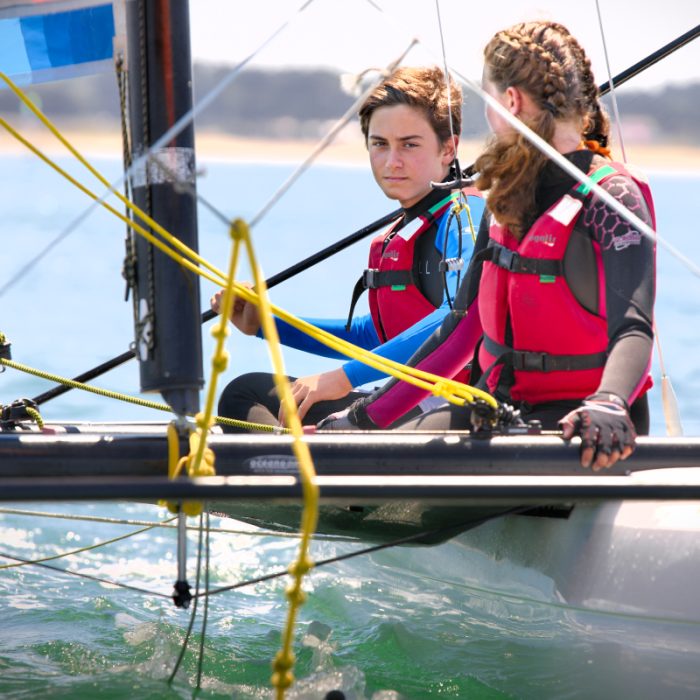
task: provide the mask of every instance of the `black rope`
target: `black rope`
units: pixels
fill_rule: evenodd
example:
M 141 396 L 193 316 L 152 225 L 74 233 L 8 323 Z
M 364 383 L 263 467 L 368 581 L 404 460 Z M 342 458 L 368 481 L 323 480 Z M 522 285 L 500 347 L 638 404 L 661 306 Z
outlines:
M 201 689 L 201 680 L 203 671 L 204 649 L 208 619 L 209 605 L 209 597 L 205 595 L 204 602 L 204 607 L 202 621 L 202 627 L 200 639 L 196 688 Z M 210 514 L 208 510 L 206 511 L 205 562 L 205 592 L 208 592 L 210 584 Z
M 697 26 L 662 47 L 619 74 L 612 78 L 612 86 L 617 87 L 645 70 L 690 42 L 700 36 L 700 25 Z M 599 86 L 601 96 L 606 94 L 611 90 L 610 80 Z
M 401 214 L 403 210 L 399 209 L 386 215 L 286 269 L 270 277 L 266 282 L 266 287 L 271 288 L 310 268 L 320 262 L 345 249 L 356 242 L 387 225 Z M 134 350 L 129 350 L 73 378 L 74 382 L 85 383 L 117 367 L 134 358 L 135 354 Z M 59 385 L 38 395 L 32 399 L 36 404 L 40 405 L 69 391 L 74 387 Z M 218 315 L 211 309 L 202 313 L 201 320 L 202 324 L 211 320 Z
M 185 656 L 196 617 L 198 602 L 200 595 L 199 590 L 201 570 L 203 533 L 203 513 L 200 513 L 197 561 L 195 589 L 194 602 L 192 608 L 188 625 L 179 654 L 171 674 L 168 679 L 168 684 L 172 683 Z

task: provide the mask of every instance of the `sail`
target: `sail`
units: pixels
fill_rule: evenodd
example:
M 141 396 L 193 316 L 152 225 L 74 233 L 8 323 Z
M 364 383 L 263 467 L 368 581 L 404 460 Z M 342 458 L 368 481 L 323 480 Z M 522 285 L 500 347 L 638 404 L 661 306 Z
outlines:
M 115 24 L 113 3 L 102 0 L 65 0 L 61 1 L 41 0 L 0 0 L 0 70 L 20 85 L 64 79 L 109 70 L 112 65 Z

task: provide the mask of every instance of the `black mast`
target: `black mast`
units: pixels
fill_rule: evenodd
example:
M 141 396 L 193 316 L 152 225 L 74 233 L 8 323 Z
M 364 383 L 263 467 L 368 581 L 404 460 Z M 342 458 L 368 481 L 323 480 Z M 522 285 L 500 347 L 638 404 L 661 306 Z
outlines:
M 145 392 L 159 391 L 177 414 L 195 413 L 199 408 L 199 391 L 203 385 L 199 279 L 142 238 L 134 233 L 125 269 L 134 294 L 135 352 L 140 361 L 141 390 Z M 189 10 L 187 0 L 134 0 L 127 5 L 129 100 L 129 118 L 132 161 L 138 161 L 192 106 L 192 74 L 190 44 Z M 191 123 L 174 138 L 158 147 L 141 166 L 135 168 L 130 182 L 134 202 L 167 230 L 196 252 L 198 245 L 195 178 L 194 131 Z

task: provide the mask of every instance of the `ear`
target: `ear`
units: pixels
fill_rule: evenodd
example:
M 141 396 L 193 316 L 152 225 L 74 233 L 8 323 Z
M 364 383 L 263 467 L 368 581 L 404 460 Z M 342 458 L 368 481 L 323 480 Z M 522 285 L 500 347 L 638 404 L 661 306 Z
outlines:
M 506 107 L 514 116 L 518 116 L 523 108 L 523 94 L 520 89 L 514 86 L 510 86 L 505 90 Z
M 451 164 L 455 157 L 459 143 L 459 136 L 455 135 L 445 141 L 442 148 L 442 158 L 441 160 L 443 165 L 447 165 Z

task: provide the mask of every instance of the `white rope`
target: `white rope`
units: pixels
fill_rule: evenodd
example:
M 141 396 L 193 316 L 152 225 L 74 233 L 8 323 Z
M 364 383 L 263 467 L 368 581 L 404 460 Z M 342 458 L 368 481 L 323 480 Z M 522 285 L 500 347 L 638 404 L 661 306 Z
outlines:
M 623 162 L 627 163 L 627 160 L 622 132 L 622 127 L 616 95 L 616 87 L 614 84 L 609 59 L 602 17 L 599 0 L 595 0 L 598 19 L 605 60 L 609 87 L 614 116 L 615 123 L 623 159 Z
M 647 224 L 625 207 L 583 172 L 506 109 L 496 100 L 483 90 L 480 86 L 452 66 L 451 72 L 475 94 L 491 107 L 515 129 L 577 181 L 584 184 L 614 211 L 641 233 L 663 247 L 695 275 L 700 277 L 700 267 L 663 238 Z M 402 25 L 401 19 L 393 15 L 389 20 L 389 14 L 372 0 L 366 0 L 370 5 L 379 11 L 390 25 L 394 34 Z M 440 55 L 419 37 L 419 41 L 427 51 L 435 56 Z
M 244 67 L 264 49 L 300 15 L 315 0 L 306 0 L 253 51 L 238 64 L 208 93 L 159 138 L 148 150 L 132 162 L 131 166 L 116 180 L 110 185 L 98 199 L 92 201 L 83 212 L 69 223 L 46 247 L 0 288 L 0 297 L 53 249 L 57 245 L 72 233 L 112 194 L 117 194 L 116 190 L 137 169 L 143 167 L 152 154 L 178 135 L 194 121 L 195 117 L 209 107 L 218 97 L 238 76 Z M 227 225 L 231 220 L 196 193 L 196 199 L 208 208 L 213 214 Z
M 400 56 L 387 66 L 378 79 L 369 86 L 355 101 L 334 125 L 309 155 L 274 193 L 255 215 L 249 221 L 249 228 L 255 227 L 277 202 L 309 167 L 320 153 L 330 144 L 341 129 L 355 116 L 358 109 L 381 81 L 398 67 L 417 42 L 416 38 L 412 39 L 409 45 Z

